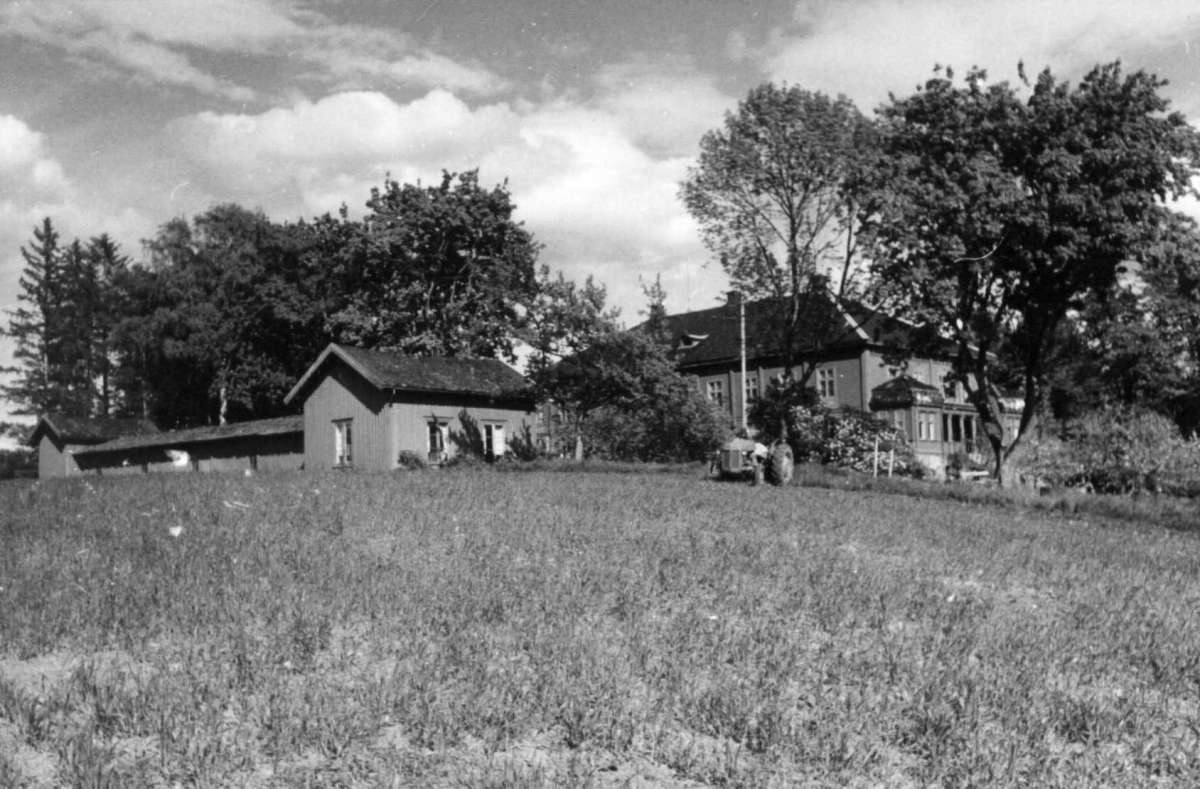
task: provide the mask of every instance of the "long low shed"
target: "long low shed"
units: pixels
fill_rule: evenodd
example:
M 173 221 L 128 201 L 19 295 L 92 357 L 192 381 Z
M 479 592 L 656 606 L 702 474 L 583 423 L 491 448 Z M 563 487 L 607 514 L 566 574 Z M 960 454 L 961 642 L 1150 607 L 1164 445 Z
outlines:
M 283 417 L 149 434 L 124 436 L 107 442 L 79 448 L 74 451 L 74 461 L 80 473 L 114 474 L 162 471 L 252 471 L 296 470 L 302 468 L 304 456 L 303 416 Z

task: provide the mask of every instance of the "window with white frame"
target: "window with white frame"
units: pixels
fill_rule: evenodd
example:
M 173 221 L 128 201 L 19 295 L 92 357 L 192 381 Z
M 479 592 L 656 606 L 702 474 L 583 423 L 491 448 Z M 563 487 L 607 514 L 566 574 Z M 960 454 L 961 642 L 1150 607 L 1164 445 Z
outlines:
M 506 450 L 503 424 L 489 423 L 483 424 L 483 432 L 485 456 L 490 460 L 504 456 Z
M 448 437 L 448 423 L 441 421 L 431 420 L 427 425 L 428 456 L 431 462 L 439 462 L 444 459 Z
M 744 389 L 745 401 L 747 405 L 755 403 L 759 398 L 759 384 L 756 375 L 747 374 L 744 383 Z
M 836 396 L 836 371 L 829 368 L 822 368 L 817 370 L 817 384 L 818 394 L 823 398 L 832 398 Z
M 920 411 L 917 416 L 918 440 L 936 440 L 937 436 L 936 421 L 936 413 L 928 411 Z
M 334 465 L 338 467 L 347 467 L 353 465 L 353 448 L 352 419 L 333 420 L 335 454 Z
M 708 399 L 719 406 L 722 406 L 724 402 L 724 390 L 723 381 L 719 380 L 709 380 L 706 385 L 706 392 Z

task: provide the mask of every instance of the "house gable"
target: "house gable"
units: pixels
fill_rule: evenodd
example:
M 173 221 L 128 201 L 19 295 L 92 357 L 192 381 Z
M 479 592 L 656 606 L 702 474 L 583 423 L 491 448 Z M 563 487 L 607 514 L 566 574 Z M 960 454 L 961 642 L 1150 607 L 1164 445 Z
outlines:
M 424 459 L 431 451 L 430 428 L 448 433 L 461 430 L 458 414 L 465 410 L 481 423 L 493 425 L 492 431 L 516 430 L 534 408 L 533 397 L 522 376 L 496 360 L 417 357 L 332 345 L 326 348 L 288 395 L 288 402 L 304 402 L 305 466 L 310 469 L 330 468 L 339 464 L 380 471 L 397 467 L 400 452 L 411 452 Z M 343 463 L 349 452 L 350 463 Z

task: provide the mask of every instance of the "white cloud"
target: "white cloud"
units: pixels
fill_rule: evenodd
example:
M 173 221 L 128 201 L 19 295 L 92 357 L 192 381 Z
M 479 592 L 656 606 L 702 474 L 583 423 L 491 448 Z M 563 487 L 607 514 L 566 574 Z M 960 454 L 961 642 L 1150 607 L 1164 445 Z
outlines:
M 617 119 L 634 140 L 651 151 L 669 156 L 694 155 L 700 138 L 706 131 L 720 125 L 725 112 L 737 103 L 717 88 L 712 77 L 698 70 L 689 59 L 639 59 L 601 68 L 595 77 L 598 93 L 595 103 Z
M 1133 68 L 1143 53 L 1171 42 L 1185 43 L 1200 30 L 1200 17 L 1192 0 L 1131 3 L 1124 0 L 1067 0 L 1051 4 L 1033 0 L 987 3 L 958 0 L 917 0 L 910 2 L 867 0 L 855 3 L 811 2 L 797 4 L 793 24 L 776 30 L 758 50 L 760 63 L 771 78 L 852 97 L 867 111 L 886 99 L 889 91 L 904 95 L 929 78 L 934 63 L 949 64 L 961 73 L 976 65 L 986 68 L 994 78 L 1015 81 L 1017 61 L 1023 61 L 1032 74 L 1049 65 L 1059 77 L 1077 77 L 1094 64 L 1121 58 Z M 730 45 L 742 53 L 754 50 L 739 38 Z
M 200 167 L 199 178 L 211 184 L 210 191 L 245 201 L 260 201 L 265 209 L 287 214 L 318 213 L 336 209 L 343 200 L 356 207 L 366 199 L 370 187 L 380 185 L 386 171 L 403 180 L 437 178 L 443 168 L 457 170 L 472 168 L 489 149 L 513 136 L 514 116 L 506 104 L 494 104 L 473 110 L 452 94 L 439 88 L 412 102 L 400 104 L 381 93 L 362 91 L 335 94 L 315 102 L 304 101 L 258 114 L 220 114 L 207 112 L 177 120 L 168 131 L 179 138 L 183 151 Z
M 487 69 L 477 65 L 466 65 L 434 53 L 425 52 L 418 55 L 410 55 L 388 65 L 387 73 L 398 82 L 424 87 L 438 87 L 452 91 L 462 91 L 477 95 L 491 95 L 504 89 L 507 83 Z
M 12 3 L 0 9 L 0 34 L 22 38 L 62 50 L 76 57 L 114 67 L 144 82 L 189 87 L 202 92 L 235 100 L 250 100 L 255 94 L 250 88 L 217 78 L 192 64 L 186 56 L 169 46 L 181 44 L 203 46 L 221 42 L 220 48 L 241 46 L 257 40 L 253 5 L 247 2 L 248 15 L 245 24 L 232 24 L 230 2 L 214 3 L 209 15 L 208 6 L 182 2 L 151 4 L 125 2 L 89 2 L 85 0 L 44 0 L 37 3 Z M 225 35 L 221 38 L 219 26 L 223 22 L 227 23 Z M 272 35 L 272 31 L 256 31 L 262 35 Z
M 508 83 L 478 63 L 458 61 L 431 50 L 414 51 L 412 40 L 404 32 L 333 23 L 323 15 L 291 3 L 274 0 L 155 0 L 41 0 L 0 6 L 0 34 L 20 38 L 64 51 L 86 62 L 108 67 L 146 83 L 186 87 L 207 94 L 245 103 L 259 96 L 256 88 L 220 77 L 202 67 L 204 53 L 259 58 L 275 56 L 275 63 L 307 64 L 317 70 L 302 76 L 326 85 L 364 86 L 374 79 L 384 79 L 419 88 L 439 87 L 486 96 L 508 88 Z
M 357 210 L 387 171 L 397 180 L 435 182 L 443 169 L 458 171 L 478 167 L 485 185 L 507 179 L 521 219 L 546 246 L 542 260 L 577 279 L 591 273 L 608 286 L 611 298 L 631 321 L 643 300 L 637 279 L 663 273 L 673 308 L 681 308 L 691 296 L 705 303 L 703 294 L 720 291 L 719 272 L 699 269 L 705 255 L 694 226 L 675 194 L 691 157 L 658 155 L 643 143 L 645 126 L 617 115 L 615 108 L 623 103 L 613 90 L 589 105 L 569 102 L 470 105 L 446 90 L 435 90 L 404 104 L 376 91 L 347 92 L 254 114 L 202 113 L 177 120 L 169 130 L 195 167 L 190 177 L 214 193 L 264 208 L 270 215 L 287 218 L 334 210 L 343 202 Z M 696 145 L 696 128 L 681 123 L 680 139 L 660 138 L 661 147 L 679 150 Z

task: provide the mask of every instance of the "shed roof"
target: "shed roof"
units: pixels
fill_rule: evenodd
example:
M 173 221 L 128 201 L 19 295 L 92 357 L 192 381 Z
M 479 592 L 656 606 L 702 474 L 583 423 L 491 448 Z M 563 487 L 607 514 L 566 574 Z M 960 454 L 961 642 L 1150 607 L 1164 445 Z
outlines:
M 478 395 L 490 397 L 513 397 L 528 399 L 531 395 L 524 377 L 501 361 L 494 359 L 473 359 L 453 357 L 416 357 L 393 351 L 381 351 L 331 344 L 318 357 L 283 400 L 289 404 L 312 383 L 322 368 L 332 359 L 338 358 L 373 386 L 380 390 L 425 393 Z
M 76 455 L 102 454 L 112 452 L 161 447 L 181 448 L 191 445 L 216 442 L 237 438 L 258 437 L 297 433 L 303 432 L 303 416 L 296 415 L 268 419 L 247 421 L 216 426 L 208 426 L 168 431 L 145 435 L 127 435 L 77 451 Z
M 35 447 L 45 433 L 51 433 L 65 443 L 76 444 L 97 444 L 128 435 L 143 435 L 157 433 L 158 429 L 151 421 L 139 418 L 95 417 L 85 418 L 59 413 L 43 414 L 26 442 Z

